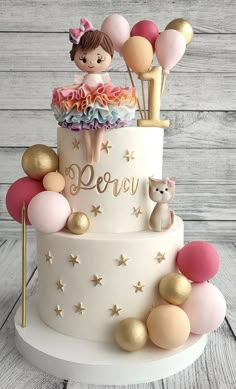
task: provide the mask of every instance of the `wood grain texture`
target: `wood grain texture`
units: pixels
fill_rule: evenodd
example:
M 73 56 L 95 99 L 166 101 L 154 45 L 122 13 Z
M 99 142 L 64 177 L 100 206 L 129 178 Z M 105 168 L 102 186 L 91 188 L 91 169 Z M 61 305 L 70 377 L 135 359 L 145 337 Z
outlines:
M 4 243 L 5 242 L 0 243 L 1 270 L 0 269 L 1 279 L 5 281 L 0 283 L 0 328 L 1 328 L 6 318 L 10 312 L 15 303 L 21 294 L 21 243 L 19 240 L 15 241 L 8 240 Z M 33 244 L 28 244 L 28 252 L 27 256 L 28 260 L 27 273 L 27 279 L 28 281 L 33 271 L 36 267 L 36 262 L 35 243 Z
M 205 111 L 201 112 L 189 111 L 163 111 L 161 115 L 169 117 L 171 124 L 170 128 L 165 130 L 164 144 L 165 148 L 179 148 L 183 149 L 198 148 L 204 149 L 215 148 L 221 149 L 236 148 L 236 112 L 229 111 L 227 112 L 209 112 Z M 25 110 L 15 111 L 12 110 L 8 111 L 0 111 L 2 125 L 2 129 L 0 133 L 0 147 L 27 147 L 38 142 L 52 147 L 56 147 L 57 130 L 57 123 L 51 111 L 47 110 L 39 111 L 41 110 Z M 137 112 L 136 117 L 140 115 Z
M 0 55 L 1 59 L 0 66 L 0 71 L 77 71 L 76 67 L 69 57 L 69 52 L 72 48 L 68 38 L 68 33 L 59 34 L 58 33 L 45 33 L 0 33 L 0 42 L 1 40 Z M 231 64 L 236 62 L 236 40 L 234 35 L 230 34 L 222 35 L 223 34 L 204 35 L 195 35 L 193 40 L 187 49 L 184 56 L 178 64 L 174 67 L 172 72 L 199 72 L 203 73 L 208 72 L 216 73 L 215 72 L 230 73 L 235 71 Z M 120 55 L 115 54 L 108 71 L 126 71 L 126 64 Z M 154 64 L 157 63 L 155 54 L 154 57 Z
M 205 351 L 202 355 L 193 365 L 179 373 L 163 380 L 163 389 L 225 389 L 234 388 L 236 380 L 235 360 L 236 354 L 236 343 L 225 322 L 224 322 L 218 330 L 210 334 L 208 338 L 208 342 Z
M 190 110 L 235 111 L 236 103 L 236 73 L 172 73 L 168 78 L 162 104 L 162 110 Z M 73 72 L 0 72 L 0 79 L 1 90 L 0 99 L 0 105 L 1 109 L 21 110 L 24 109 L 50 109 L 51 97 L 53 88 L 63 85 L 71 85 L 73 82 Z M 130 85 L 129 77 L 126 72 L 111 72 L 110 76 L 115 85 Z M 141 94 L 140 87 L 140 81 L 137 81 L 137 89 L 140 96 Z
M 167 176 L 172 175 L 178 177 L 178 183 L 182 185 L 187 185 L 199 183 L 204 184 L 225 185 L 234 184 L 236 181 L 236 171 L 235 167 L 236 163 L 236 154 L 234 149 L 229 149 L 224 152 L 222 150 L 214 149 L 210 149 L 206 151 L 199 149 L 166 149 L 164 155 L 163 170 L 163 176 Z M 24 173 L 21 167 L 21 158 L 25 148 L 4 148 L 0 149 L 0 160 L 1 172 L 0 183 L 10 183 L 23 176 Z
M 202 0 L 187 2 L 184 0 L 173 1 L 169 0 L 152 1 L 134 0 L 130 2 L 123 0 L 118 1 L 114 0 L 104 0 L 101 8 L 101 2 L 98 0 L 90 0 L 85 2 L 81 0 L 67 0 L 66 3 L 62 0 L 46 0 L 42 3 L 35 0 L 21 2 L 17 0 L 1 0 L 1 6 L 0 19 L 1 31 L 51 31 L 55 32 L 68 31 L 68 28 L 78 26 L 79 18 L 85 15 L 94 24 L 96 28 L 100 27 L 106 15 L 114 13 L 121 13 L 127 18 L 131 26 L 141 19 L 152 19 L 156 21 L 160 30 L 163 30 L 168 23 L 173 19 L 183 17 L 191 21 L 195 32 L 214 33 L 236 33 L 236 27 L 233 16 L 236 12 L 236 5 L 234 1 L 229 0 L 225 0 L 223 5 L 221 0 Z

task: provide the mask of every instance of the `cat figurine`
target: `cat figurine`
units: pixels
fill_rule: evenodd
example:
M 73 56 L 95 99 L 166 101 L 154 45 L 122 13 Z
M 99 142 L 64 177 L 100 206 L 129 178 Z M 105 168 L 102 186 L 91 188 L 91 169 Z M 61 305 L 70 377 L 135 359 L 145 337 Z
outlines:
M 175 183 L 176 179 L 175 177 L 169 178 L 169 177 L 162 179 L 156 179 L 149 176 L 149 195 L 150 199 L 157 203 L 153 210 L 149 220 L 149 224 L 152 230 L 159 232 L 166 231 L 173 225 L 174 221 L 174 211 L 170 209 L 168 203 L 174 198 L 175 194 Z

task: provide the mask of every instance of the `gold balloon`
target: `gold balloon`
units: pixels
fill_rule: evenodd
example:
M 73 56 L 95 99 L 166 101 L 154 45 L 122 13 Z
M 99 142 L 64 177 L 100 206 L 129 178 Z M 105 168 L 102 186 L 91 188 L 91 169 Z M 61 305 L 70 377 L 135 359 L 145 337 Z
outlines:
M 181 274 L 177 273 L 171 273 L 161 278 L 159 285 L 159 293 L 162 298 L 170 304 L 179 305 L 185 302 L 190 296 L 192 287 L 190 282 L 186 277 Z
M 86 233 L 89 228 L 90 224 L 90 223 L 89 219 L 87 215 L 81 212 L 73 212 L 69 217 L 67 221 L 67 227 L 71 233 L 79 235 L 82 234 Z
M 151 43 L 146 39 L 140 36 L 133 36 L 126 41 L 122 47 L 121 54 L 124 59 L 126 63 L 135 73 L 146 72 L 150 67 L 152 63 L 153 57 L 153 49 Z
M 37 180 L 41 180 L 47 173 L 52 172 L 57 170 L 59 165 L 59 160 L 57 155 L 54 150 L 49 147 L 45 145 L 40 144 L 36 144 L 28 148 L 24 153 L 22 157 L 22 167 L 25 173 L 30 177 Z
M 179 31 L 184 37 L 187 45 L 188 44 L 191 42 L 193 35 L 193 30 L 191 25 L 187 20 L 180 18 L 178 19 L 173 20 L 166 26 L 165 30 L 171 29 Z
M 115 332 L 115 338 L 116 342 L 123 350 L 133 352 L 131 351 L 136 351 L 142 348 L 146 343 L 148 338 L 148 334 L 146 326 L 142 321 L 135 318 L 128 318 L 121 321 L 117 326 Z

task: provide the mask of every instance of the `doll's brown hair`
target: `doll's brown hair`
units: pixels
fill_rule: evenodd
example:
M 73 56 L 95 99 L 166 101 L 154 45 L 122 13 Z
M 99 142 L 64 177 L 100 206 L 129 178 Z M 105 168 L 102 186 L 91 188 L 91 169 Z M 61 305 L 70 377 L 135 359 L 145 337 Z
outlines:
M 84 34 L 81 38 L 79 44 L 73 44 L 72 49 L 70 52 L 71 61 L 74 61 L 75 54 L 78 49 L 88 50 L 88 51 L 96 48 L 100 46 L 108 53 L 109 53 L 111 57 L 113 57 L 114 51 L 114 49 L 112 41 L 109 36 L 105 33 L 101 31 L 97 30 L 93 31 L 88 31 L 84 33 Z

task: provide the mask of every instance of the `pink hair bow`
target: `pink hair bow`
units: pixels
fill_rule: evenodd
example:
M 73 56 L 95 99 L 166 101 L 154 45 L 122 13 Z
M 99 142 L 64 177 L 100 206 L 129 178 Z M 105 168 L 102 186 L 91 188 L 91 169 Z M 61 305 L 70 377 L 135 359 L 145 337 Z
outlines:
M 81 38 L 84 34 L 85 32 L 89 31 L 93 31 L 94 29 L 92 25 L 87 19 L 83 18 L 80 20 L 80 24 L 79 28 L 73 28 L 69 30 L 69 37 L 70 41 L 74 44 L 79 44 Z
M 175 181 L 176 181 L 175 177 L 169 178 L 170 177 L 166 177 L 164 180 L 165 184 L 166 184 L 170 187 L 173 187 L 175 185 Z

